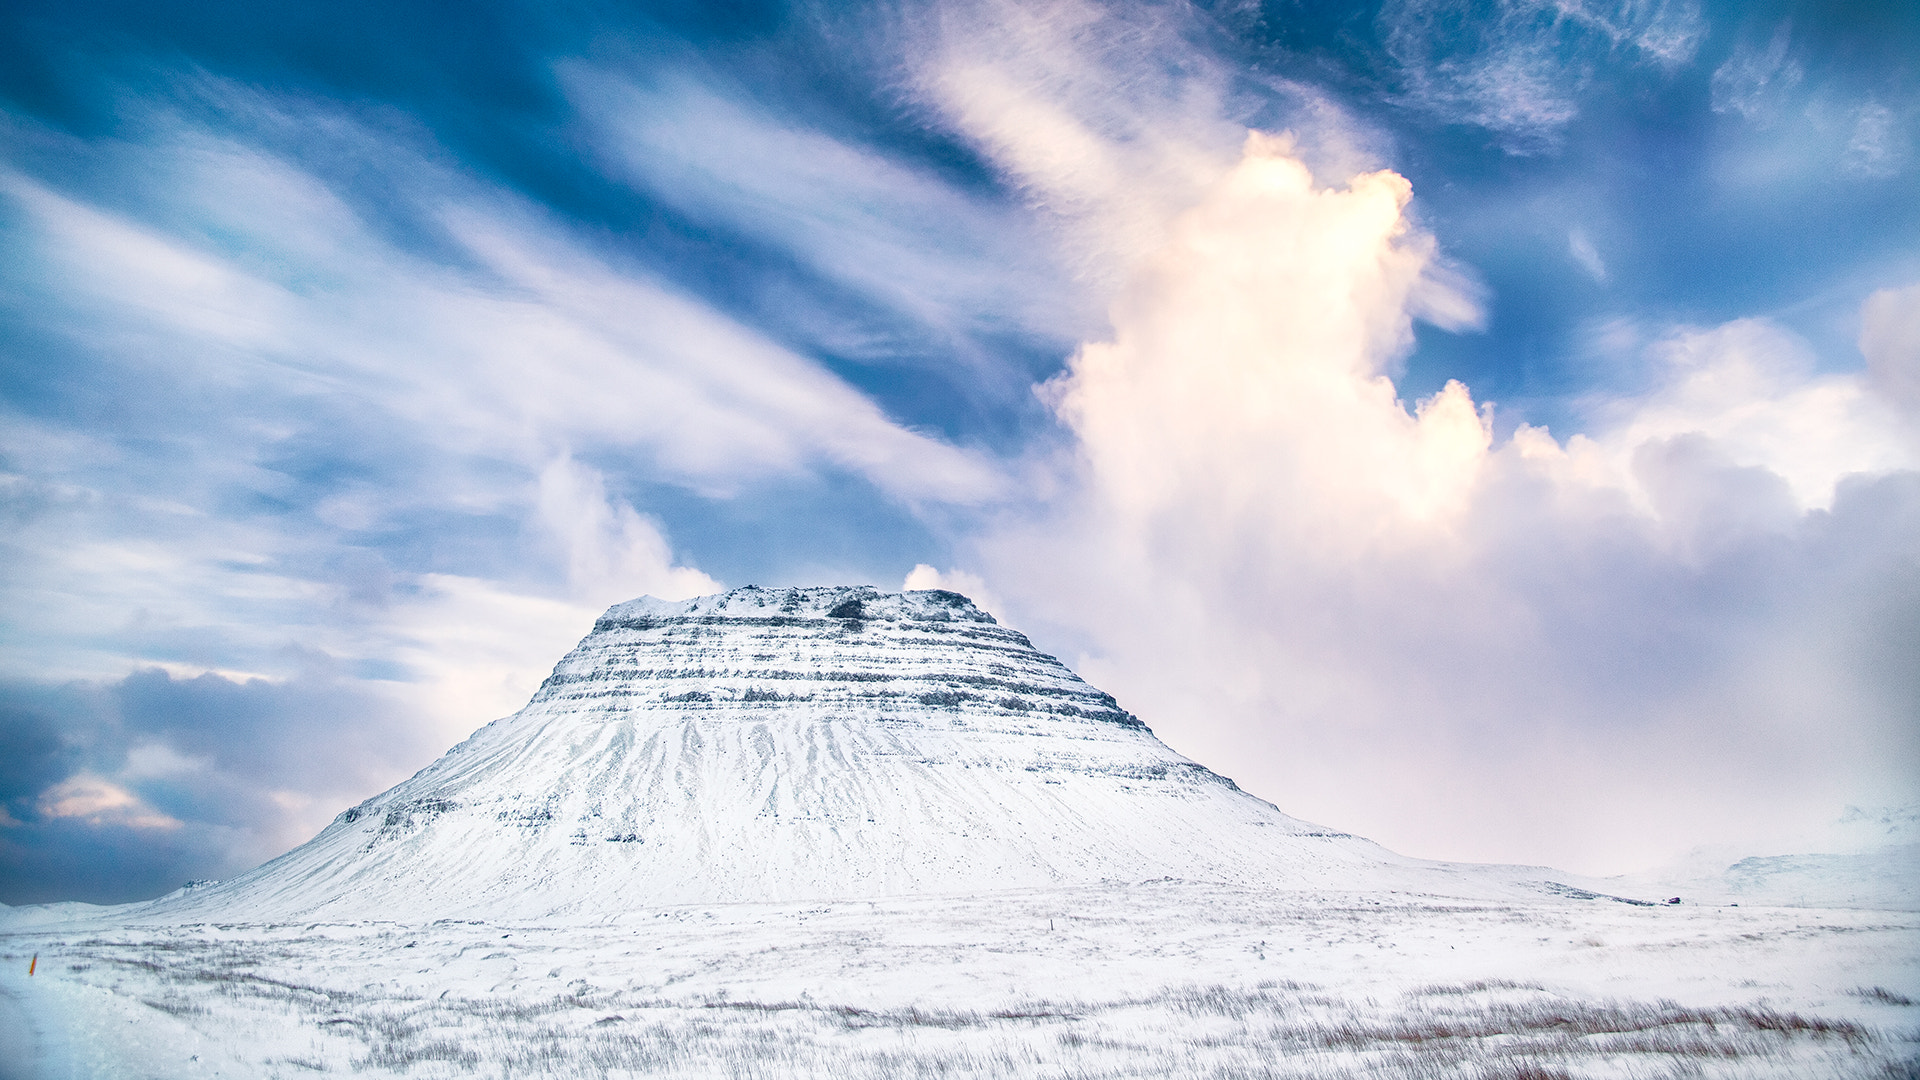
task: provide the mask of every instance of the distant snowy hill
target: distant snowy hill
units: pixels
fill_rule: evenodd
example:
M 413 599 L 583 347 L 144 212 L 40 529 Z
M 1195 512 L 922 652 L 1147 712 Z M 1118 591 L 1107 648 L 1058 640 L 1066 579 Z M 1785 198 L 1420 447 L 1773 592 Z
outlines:
M 645 598 L 612 607 L 518 714 L 490 724 L 410 780 L 342 814 L 313 841 L 238 879 L 175 893 L 155 905 L 168 911 L 245 910 L 250 917 L 391 915 L 590 916 L 661 904 L 890 896 L 1170 878 L 1258 886 L 1396 888 L 1483 894 L 1513 886 L 1516 874 L 1404 860 L 1365 840 L 1301 822 L 1168 749 L 1133 715 L 958 594 L 939 590 L 885 595 L 870 588 L 743 589 L 674 604 Z
M 1736 860 L 1702 854 L 1661 870 L 1604 880 L 1593 887 L 1640 893 L 1677 894 L 1688 900 L 1702 903 L 1920 911 L 1920 843 L 1883 845 L 1869 850 L 1742 857 Z
M 1810 854 L 1745 858 L 1729 866 L 1721 877 L 1726 884 L 1725 896 L 1739 902 L 1819 907 L 1874 907 L 1920 910 L 1920 845 L 1905 845 L 1868 852 Z

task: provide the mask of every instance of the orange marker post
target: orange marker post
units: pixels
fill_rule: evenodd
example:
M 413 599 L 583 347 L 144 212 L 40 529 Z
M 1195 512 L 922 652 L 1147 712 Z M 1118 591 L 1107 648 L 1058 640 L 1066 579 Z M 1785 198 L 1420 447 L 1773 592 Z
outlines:
M 37 952 L 30 961 L 29 972 L 29 976 L 33 975 L 37 966 Z

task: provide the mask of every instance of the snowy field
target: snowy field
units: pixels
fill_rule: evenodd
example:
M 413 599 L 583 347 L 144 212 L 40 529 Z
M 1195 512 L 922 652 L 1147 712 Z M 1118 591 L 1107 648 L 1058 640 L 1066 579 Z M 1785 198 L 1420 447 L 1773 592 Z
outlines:
M 13 1064 L 38 1077 L 607 1076 L 764 1077 L 1145 1076 L 1493 1078 L 1614 1077 L 1920 1077 L 1920 913 L 1869 910 L 1631 905 L 1610 900 L 1462 901 L 1394 894 L 1268 892 L 1181 883 L 1149 883 L 892 901 L 662 907 L 588 925 L 464 921 L 142 925 L 129 909 L 0 911 L 1 985 L 12 1011 Z

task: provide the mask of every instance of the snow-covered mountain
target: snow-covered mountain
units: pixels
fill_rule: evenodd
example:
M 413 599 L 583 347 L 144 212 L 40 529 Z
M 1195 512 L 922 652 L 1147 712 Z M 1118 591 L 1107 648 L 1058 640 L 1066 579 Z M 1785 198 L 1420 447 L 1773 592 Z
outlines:
M 520 712 L 488 725 L 410 780 L 342 814 L 314 840 L 245 876 L 166 899 L 167 909 L 242 908 L 252 917 L 375 914 L 594 915 L 656 904 L 888 896 L 1166 878 L 1294 887 L 1362 885 L 1383 875 L 1437 872 L 1442 868 L 1397 857 L 1368 841 L 1298 821 L 1166 747 L 1133 715 L 960 595 L 942 590 L 886 594 L 867 588 L 747 589 L 677 603 L 644 598 L 610 608 Z
M 62 904 L 0 912 L 0 1077 L 377 1075 L 426 1080 L 529 1073 L 552 1077 L 797 1075 L 822 1076 L 1469 1076 L 1910 1077 L 1920 918 L 1909 913 L 1615 901 L 1621 880 L 1577 886 L 1548 870 L 1421 862 L 1294 819 L 1164 746 L 1112 700 L 953 593 L 746 589 L 682 603 L 639 600 L 610 609 L 521 712 L 489 725 L 409 781 L 343 814 L 310 843 L 245 876 L 114 909 Z M 1831 867 L 1779 865 L 1804 881 L 1826 880 Z

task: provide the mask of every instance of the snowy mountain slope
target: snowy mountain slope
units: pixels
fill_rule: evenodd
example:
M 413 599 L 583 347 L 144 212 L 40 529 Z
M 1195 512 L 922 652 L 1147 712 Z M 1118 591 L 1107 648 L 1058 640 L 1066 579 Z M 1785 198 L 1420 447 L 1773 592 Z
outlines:
M 1385 887 L 1480 893 L 1515 876 L 1401 859 L 1365 840 L 1299 822 L 1170 750 L 1112 700 L 955 593 L 882 594 L 870 588 L 745 589 L 673 604 L 645 598 L 612 607 L 518 714 L 492 723 L 413 778 L 341 815 L 313 841 L 239 879 L 166 897 L 156 907 L 180 915 L 213 909 L 244 910 L 250 918 L 368 914 L 605 915 L 644 905 L 947 893 L 1172 877 L 1247 885 Z

